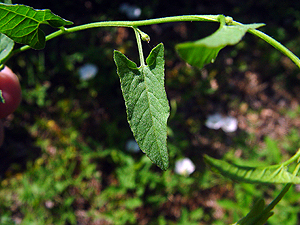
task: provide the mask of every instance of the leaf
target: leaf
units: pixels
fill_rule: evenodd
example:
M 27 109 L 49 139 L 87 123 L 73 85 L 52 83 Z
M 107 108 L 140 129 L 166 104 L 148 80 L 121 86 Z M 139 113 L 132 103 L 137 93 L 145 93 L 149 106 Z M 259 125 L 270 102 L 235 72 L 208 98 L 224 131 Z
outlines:
M 14 45 L 14 41 L 13 40 L 9 38 L 5 35 L 1 33 L 0 34 L 0 61 L 10 54 L 10 53 L 13 49 Z
M 132 131 L 137 142 L 141 150 L 149 157 L 151 161 L 158 165 L 161 169 L 166 170 L 168 167 L 169 163 L 167 147 L 167 120 L 169 116 L 169 106 L 164 86 L 164 48 L 163 44 L 158 44 L 151 52 L 146 60 L 147 65 L 138 66 L 119 51 L 114 51 L 114 58 L 117 68 L 117 72 L 120 78 L 122 91 L 125 102 L 127 113 L 127 118 Z
M 49 9 L 41 10 L 36 10 L 28 6 L 22 5 L 12 5 L 0 3 L 0 32 L 6 35 L 10 38 L 17 42 L 22 44 L 26 44 L 35 49 L 40 49 L 44 48 L 45 44 L 45 35 L 43 31 L 38 27 L 42 24 L 47 24 L 51 26 L 56 28 L 64 26 L 73 24 L 72 22 L 65 20 L 58 16 L 52 13 Z
M 205 154 L 204 158 L 207 163 L 223 175 L 223 176 L 228 177 L 234 180 L 251 183 L 255 183 L 284 184 L 288 183 L 299 184 L 300 182 L 300 178 L 295 176 L 287 171 L 287 167 L 282 164 L 275 165 L 271 166 L 257 167 L 251 167 L 241 166 L 221 160 L 215 159 L 206 155 Z
M 253 225 L 251 224 L 260 225 L 264 225 L 267 221 L 273 214 L 273 212 L 263 213 L 262 213 L 264 209 L 265 205 L 265 203 L 263 199 L 259 199 L 254 205 L 251 209 L 249 213 L 243 218 L 234 224 L 232 225 Z
M 222 22 L 222 20 L 219 28 L 216 32 L 209 36 L 205 38 L 192 42 L 181 43 L 176 45 L 176 49 L 181 58 L 191 65 L 201 68 L 206 64 L 213 63 L 219 52 L 223 48 L 228 45 L 234 45 L 238 43 L 249 29 L 255 29 L 265 25 L 260 23 L 258 24 L 253 24 L 245 25 L 241 24 L 237 25 L 225 25 L 225 19 L 224 17 Z

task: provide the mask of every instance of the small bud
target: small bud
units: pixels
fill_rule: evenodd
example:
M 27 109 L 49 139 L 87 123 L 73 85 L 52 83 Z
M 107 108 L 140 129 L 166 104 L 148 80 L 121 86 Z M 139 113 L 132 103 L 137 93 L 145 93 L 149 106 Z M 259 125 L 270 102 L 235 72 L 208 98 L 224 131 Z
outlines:
M 149 44 L 150 40 L 150 36 L 147 34 L 141 31 L 140 30 L 140 34 L 143 41 L 147 41 Z
M 147 41 L 149 44 L 150 40 L 150 36 L 144 32 L 137 28 L 136 29 L 140 35 L 142 40 L 145 41 Z
M 225 16 L 225 21 L 227 25 L 231 25 L 233 21 L 233 18 L 229 16 L 227 16 L 226 18 Z

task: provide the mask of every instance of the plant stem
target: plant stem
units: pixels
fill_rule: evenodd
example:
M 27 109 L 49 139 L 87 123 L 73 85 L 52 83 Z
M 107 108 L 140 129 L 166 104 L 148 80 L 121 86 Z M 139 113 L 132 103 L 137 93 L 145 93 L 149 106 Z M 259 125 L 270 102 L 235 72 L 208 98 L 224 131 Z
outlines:
M 185 15 L 181 16 L 175 16 L 167 17 L 152 19 L 136 21 L 107 21 L 91 23 L 74 27 L 66 29 L 72 32 L 75 31 L 81 30 L 98 27 L 108 27 L 112 26 L 119 27 L 134 27 L 145 26 L 149 25 L 165 23 L 174 22 L 195 21 L 203 21 L 218 22 L 218 15 Z
M 281 164 L 284 166 L 287 166 L 293 162 L 299 159 L 300 155 L 300 148 L 291 158 Z
M 141 66 L 145 66 L 145 62 L 143 53 L 143 49 L 142 46 L 140 33 L 138 32 L 137 28 L 133 28 L 133 30 L 134 30 L 137 42 L 138 49 L 139 53 L 140 61 Z
M 284 187 L 272 202 L 263 210 L 261 214 L 264 215 L 270 212 L 280 201 L 287 192 L 292 185 L 290 182 L 288 185 L 287 183 Z
M 258 30 L 254 29 L 249 29 L 248 32 L 262 39 L 268 43 L 281 52 L 288 57 L 300 68 L 300 59 L 293 53 L 283 45 L 279 42 L 275 40 L 275 39 L 264 33 Z M 231 23 L 234 25 L 236 24 L 241 25 L 241 23 L 234 21 Z
M 47 36 L 46 37 L 46 41 L 50 40 L 63 34 L 75 32 L 93 28 L 104 27 L 130 27 L 130 28 L 150 25 L 157 24 L 174 22 L 195 21 L 220 22 L 220 15 L 184 15 L 182 16 L 175 16 L 159 18 L 146 20 L 134 21 L 105 21 L 86 24 L 68 28 L 61 29 Z M 262 39 L 277 49 L 288 57 L 300 68 L 300 59 L 284 46 L 273 38 L 262 32 L 254 29 L 249 29 L 248 32 Z M 2 61 L 5 61 L 13 55 L 20 52 L 30 49 L 31 47 L 25 45 L 20 48 L 15 50 L 5 59 Z M 242 25 L 239 22 L 233 21 L 231 17 L 225 17 L 225 21 L 230 21 L 230 24 L 235 25 Z
M 253 34 L 259 37 L 274 47 L 280 51 L 288 57 L 300 68 L 300 61 L 298 57 L 283 45 L 271 37 L 264 33 L 260 31 L 252 29 L 251 28 L 248 32 Z
M 284 186 L 284 187 L 272 202 L 262 211 L 261 215 L 266 215 L 270 213 L 274 208 L 281 200 L 288 191 L 292 185 L 293 184 L 289 183 Z M 293 158 L 294 162 L 296 157 L 298 160 L 297 166 L 296 167 L 293 172 L 293 174 L 295 177 L 298 173 L 300 168 L 299 157 L 299 149 L 298 151 L 291 159 Z
M 182 16 L 176 16 L 159 18 L 146 20 L 134 21 L 108 21 L 96 22 L 77 26 L 69 28 L 61 29 L 57 31 L 46 36 L 46 41 L 48 41 L 63 34 L 86 30 L 87 29 L 103 27 L 127 27 L 131 28 L 136 27 L 157 24 L 174 22 L 197 21 L 218 22 L 218 15 L 184 15 Z M 27 45 L 25 45 L 18 49 L 14 50 L 10 56 L 7 58 L 9 58 L 14 54 L 25 51 L 29 49 L 31 49 L 31 47 Z

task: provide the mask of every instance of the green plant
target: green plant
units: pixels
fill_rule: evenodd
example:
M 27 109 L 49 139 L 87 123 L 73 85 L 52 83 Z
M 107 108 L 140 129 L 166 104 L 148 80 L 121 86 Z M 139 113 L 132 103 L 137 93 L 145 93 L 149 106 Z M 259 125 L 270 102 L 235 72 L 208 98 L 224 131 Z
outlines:
M 73 25 L 70 21 L 65 20 L 47 10 L 35 10 L 27 6 L 0 4 L 0 30 L 2 34 L 1 41 L 1 62 L 4 63 L 15 54 L 30 49 L 43 49 L 46 42 L 61 35 L 98 27 L 127 27 L 133 29 L 136 36 L 140 59 L 140 66 L 138 66 L 119 51 L 114 51 L 114 59 L 117 66 L 117 72 L 121 81 L 121 86 L 127 111 L 127 119 L 138 144 L 145 154 L 164 171 L 169 167 L 169 161 L 167 149 L 167 122 L 169 115 L 169 107 L 164 87 L 164 49 L 163 44 L 157 45 L 151 52 L 145 62 L 141 40 L 149 42 L 150 37 L 138 28 L 142 26 L 171 22 L 186 21 L 203 21 L 220 23 L 219 29 L 213 34 L 201 40 L 176 45 L 176 50 L 185 61 L 194 66 L 201 68 L 207 64 L 213 62 L 221 49 L 228 45 L 236 45 L 247 32 L 259 37 L 286 55 L 299 67 L 300 61 L 293 53 L 272 38 L 256 29 L 264 24 L 252 24 L 246 25 L 236 22 L 230 17 L 206 15 L 202 16 L 179 16 L 139 21 L 109 21 L 92 23 L 68 28 L 64 26 Z M 275 184 L 275 183 L 286 184 L 282 191 L 267 208 L 260 199 L 247 216 L 235 224 L 264 224 L 271 215 L 274 207 L 289 189 L 291 185 L 300 183 L 297 176 L 299 165 L 295 167 L 294 172 L 289 172 L 286 167 L 299 159 L 299 151 L 292 158 L 278 165 L 259 167 L 244 167 L 205 156 L 206 162 L 224 175 L 233 179 L 245 182 Z M 40 24 L 47 24 L 60 30 L 46 36 L 40 28 Z M 123 186 L 128 189 L 135 184 L 129 181 L 119 176 L 120 180 L 124 181 Z M 13 51 L 14 42 L 26 45 Z M 134 164 L 130 161 L 126 163 L 125 171 Z M 139 206 L 139 200 L 127 204 Z M 189 221 L 184 210 L 185 217 L 181 221 Z M 132 217 L 128 216 L 127 221 L 134 222 Z M 29 196 L 25 195 L 26 201 L 31 200 Z M 65 189 L 62 184 L 61 189 Z

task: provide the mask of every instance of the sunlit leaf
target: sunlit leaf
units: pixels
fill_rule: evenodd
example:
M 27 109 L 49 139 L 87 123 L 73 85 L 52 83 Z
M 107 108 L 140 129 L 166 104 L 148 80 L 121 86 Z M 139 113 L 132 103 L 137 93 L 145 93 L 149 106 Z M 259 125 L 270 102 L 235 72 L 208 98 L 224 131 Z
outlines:
M 205 65 L 214 62 L 214 61 L 218 54 L 221 49 L 228 45 L 234 45 L 238 43 L 249 29 L 255 29 L 265 25 L 260 23 L 261 24 L 237 25 L 225 25 L 225 20 L 223 17 L 224 21 L 221 21 L 219 29 L 211 35 L 205 38 L 192 42 L 181 43 L 176 45 L 176 49 L 181 58 L 191 65 L 201 68 Z
M 9 38 L 5 35 L 1 33 L 0 34 L 0 61 L 5 58 L 5 57 L 9 55 L 9 54 L 12 50 L 14 46 L 14 42 L 13 40 Z M 12 4 L 11 0 L 0 0 L 0 3 L 11 4 Z
M 0 34 L 0 60 L 1 60 L 7 56 L 12 50 L 14 46 L 14 42 L 13 40 L 9 38 L 5 35 L 1 33 Z
M 45 35 L 43 31 L 38 27 L 42 24 L 47 24 L 53 27 L 61 27 L 67 25 L 71 25 L 72 22 L 65 20 L 58 16 L 52 13 L 49 9 L 43 10 L 36 10 L 28 6 L 22 5 L 12 5 L 0 3 L 0 32 L 6 35 L 10 38 L 19 43 L 26 44 L 30 46 L 35 49 L 40 49 L 44 48 L 45 44 Z
M 274 183 L 280 184 L 278 183 L 284 184 L 288 183 L 299 184 L 300 182 L 300 178 L 295 176 L 289 172 L 287 170 L 286 166 L 282 165 L 282 164 L 270 166 L 262 167 L 249 167 L 237 165 L 221 160 L 210 157 L 205 154 L 205 160 L 211 167 L 219 172 L 224 176 L 232 179 L 238 181 L 246 182 L 251 183 L 270 183 L 276 184 Z
M 125 102 L 127 113 L 127 118 L 132 131 L 137 142 L 141 150 L 146 153 L 150 160 L 156 164 L 161 168 L 165 170 L 168 168 L 169 162 L 167 148 L 167 120 L 169 116 L 169 106 L 164 86 L 164 49 L 163 44 L 159 44 L 150 53 L 146 61 L 147 65 L 138 66 L 119 51 L 114 51 L 114 59 L 117 66 L 117 71 L 120 78 L 122 91 Z

